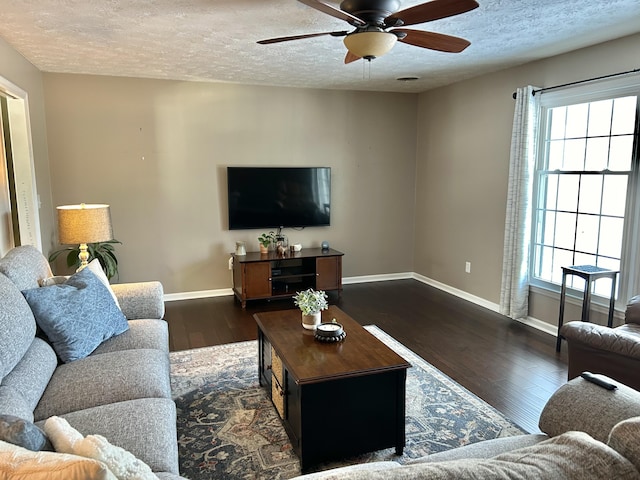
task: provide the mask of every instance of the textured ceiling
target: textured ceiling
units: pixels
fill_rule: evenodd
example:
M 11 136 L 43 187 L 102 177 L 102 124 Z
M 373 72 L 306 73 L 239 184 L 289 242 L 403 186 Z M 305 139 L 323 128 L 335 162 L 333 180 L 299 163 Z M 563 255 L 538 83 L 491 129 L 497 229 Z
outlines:
M 273 37 L 352 29 L 347 23 L 292 0 L 0 0 L 0 36 L 42 71 L 186 80 L 231 82 L 257 85 L 408 92 L 419 92 L 464 79 L 635 33 L 640 32 L 640 0 L 478 0 L 480 7 L 468 13 L 411 27 L 466 38 L 472 45 L 460 54 L 442 53 L 398 43 L 390 53 L 369 63 L 361 60 L 344 66 L 345 49 L 342 39 L 328 36 L 261 46 L 256 41 Z M 423 2 L 419 0 L 402 0 L 401 10 Z M 397 81 L 398 77 L 420 77 L 414 81 Z M 325 0 L 337 8 L 340 2 Z

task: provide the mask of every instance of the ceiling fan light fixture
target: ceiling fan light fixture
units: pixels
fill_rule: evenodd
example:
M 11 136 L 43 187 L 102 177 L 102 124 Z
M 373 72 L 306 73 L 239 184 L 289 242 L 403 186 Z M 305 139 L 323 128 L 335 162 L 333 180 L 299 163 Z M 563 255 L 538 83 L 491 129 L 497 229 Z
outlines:
M 353 55 L 370 60 L 381 56 L 389 52 L 393 47 L 397 40 L 397 36 L 392 33 L 377 31 L 363 32 L 353 33 L 346 36 L 343 41 L 346 47 Z

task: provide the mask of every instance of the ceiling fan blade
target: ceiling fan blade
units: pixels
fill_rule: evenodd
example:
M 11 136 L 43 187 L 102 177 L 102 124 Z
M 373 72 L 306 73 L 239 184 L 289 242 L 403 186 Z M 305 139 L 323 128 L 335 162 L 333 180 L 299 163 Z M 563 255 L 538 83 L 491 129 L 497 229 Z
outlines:
M 398 41 L 420 47 L 444 52 L 455 53 L 461 52 L 470 45 L 470 42 L 461 38 L 437 33 L 410 29 L 403 29 L 393 29 L 392 33 L 400 32 L 407 35 L 403 38 L 398 37 Z
M 388 26 L 413 25 L 456 15 L 470 11 L 480 6 L 475 0 L 433 0 L 426 3 L 420 4 L 395 13 L 386 18 L 384 23 Z
M 346 12 L 338 9 L 330 5 L 324 3 L 317 0 L 297 0 L 300 2 L 315 9 L 339 19 L 343 20 L 356 27 L 361 26 L 365 26 L 366 22 L 357 17 Z
M 362 58 L 358 56 L 347 50 L 347 53 L 344 60 L 344 63 L 347 64 L 354 62 L 361 59 Z
M 328 35 L 335 36 L 343 36 L 347 35 L 348 31 L 337 31 L 335 32 L 331 32 L 315 33 L 298 35 L 292 36 L 280 37 L 262 40 L 261 40 L 256 43 L 260 44 L 270 44 L 288 41 L 315 37 Z

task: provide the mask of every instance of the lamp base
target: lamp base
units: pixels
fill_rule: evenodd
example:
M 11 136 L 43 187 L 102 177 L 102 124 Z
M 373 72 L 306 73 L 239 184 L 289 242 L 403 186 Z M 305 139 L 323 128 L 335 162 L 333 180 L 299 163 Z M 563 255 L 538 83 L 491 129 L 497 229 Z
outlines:
M 89 255 L 88 250 L 88 245 L 85 243 L 81 244 L 80 243 L 79 249 L 80 247 L 80 252 L 78 257 L 80 261 L 80 265 L 76 271 L 77 272 L 81 270 L 87 266 L 88 264 Z

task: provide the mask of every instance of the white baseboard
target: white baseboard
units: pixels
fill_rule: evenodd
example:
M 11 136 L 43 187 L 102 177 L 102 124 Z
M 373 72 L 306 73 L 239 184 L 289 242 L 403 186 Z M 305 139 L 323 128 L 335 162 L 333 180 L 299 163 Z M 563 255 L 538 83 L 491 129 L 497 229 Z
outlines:
M 442 283 L 419 274 L 414 273 L 413 278 L 421 282 L 439 289 L 456 296 L 493 311 L 495 312 L 499 312 L 499 305 L 477 296 Z
M 395 280 L 410 279 L 414 278 L 414 274 L 411 272 L 405 272 L 403 273 L 382 274 L 376 275 L 371 275 L 352 277 L 348 277 L 343 279 L 343 285 L 352 284 L 375 282 Z
M 201 291 L 197 291 L 174 293 L 164 295 L 164 302 L 205 298 L 219 297 L 224 296 L 229 296 L 233 295 L 233 291 L 230 287 L 225 289 L 207 290 Z
M 428 285 L 446 292 L 492 311 L 499 313 L 499 305 L 482 298 L 414 272 L 403 272 L 401 273 L 384 274 L 347 277 L 343 278 L 343 285 L 387 281 L 409 279 L 414 279 Z M 166 302 L 184 300 L 229 296 L 233 296 L 233 290 L 230 288 L 223 289 L 207 290 L 165 294 L 164 299 Z M 557 333 L 557 327 L 541 320 L 529 316 L 527 319 L 521 319 L 517 321 L 555 337 Z

